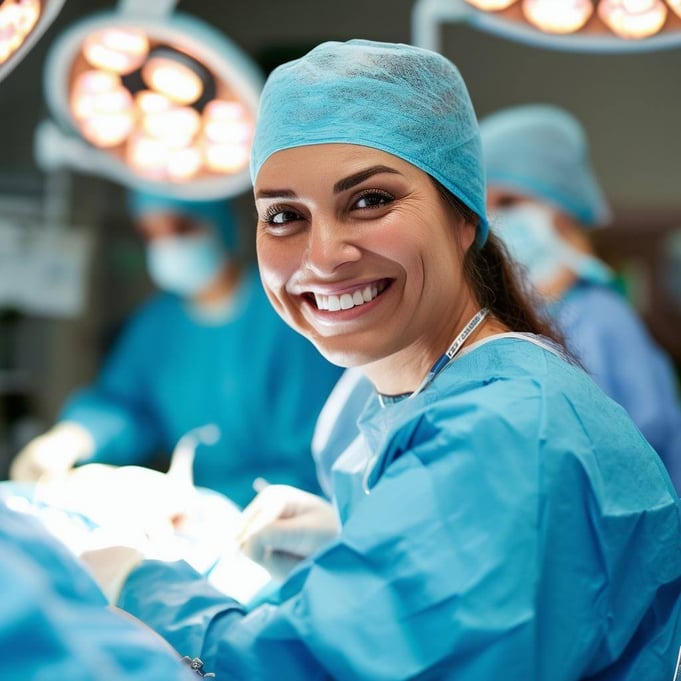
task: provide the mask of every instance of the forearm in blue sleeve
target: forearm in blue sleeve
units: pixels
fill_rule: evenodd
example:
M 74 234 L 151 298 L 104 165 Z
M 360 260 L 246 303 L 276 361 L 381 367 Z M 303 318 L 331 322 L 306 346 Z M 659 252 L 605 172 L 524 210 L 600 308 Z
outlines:
M 151 418 L 133 404 L 127 403 L 108 395 L 98 388 L 92 387 L 76 393 L 65 405 L 59 417 L 59 421 L 73 421 L 81 425 L 89 431 L 95 442 L 95 451 L 90 460 L 122 465 L 127 464 L 143 463 L 147 455 L 154 451 L 160 446 L 158 432 Z

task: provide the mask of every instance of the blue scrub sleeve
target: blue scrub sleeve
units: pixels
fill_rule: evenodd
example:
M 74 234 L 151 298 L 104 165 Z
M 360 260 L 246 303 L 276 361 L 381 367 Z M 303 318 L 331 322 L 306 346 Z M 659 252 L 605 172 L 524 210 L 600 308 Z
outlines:
M 396 444 L 403 453 L 389 465 L 372 491 L 355 507 L 338 540 L 296 571 L 281 588 L 279 605 L 262 605 L 244 616 L 203 582 L 177 566 L 143 565 L 126 583 L 121 603 L 176 645 L 186 640 L 220 677 L 253 681 L 275 678 L 392 681 L 396 679 L 493 679 L 501 675 L 509 681 L 574 680 L 599 673 L 631 647 L 630 660 L 642 655 L 643 676 L 624 671 L 618 676 L 599 678 L 621 681 L 653 681 L 671 674 L 674 634 L 681 634 L 681 556 L 677 547 L 681 526 L 679 510 L 659 462 L 652 457 L 642 464 L 640 479 L 651 483 L 641 490 L 623 489 L 621 505 L 599 496 L 600 472 L 573 452 L 588 452 L 593 445 L 586 437 L 564 455 L 549 454 L 549 468 L 538 457 L 547 435 L 537 422 L 534 441 L 503 418 L 503 412 L 485 420 L 476 415 L 474 427 L 446 434 L 424 418 Z M 632 477 L 615 468 L 601 472 L 625 481 Z M 642 653 L 636 646 L 637 637 L 646 642 Z
M 100 461 L 117 465 L 142 464 L 161 447 L 162 442 L 158 424 L 146 406 L 145 387 L 149 372 L 148 359 L 153 350 L 148 346 L 155 335 L 151 326 L 153 318 L 148 311 L 152 308 L 148 305 L 139 311 L 129 320 L 106 359 L 94 385 L 78 391 L 67 402 L 61 412 L 59 420 L 76 421 L 90 432 L 95 442 L 95 452 L 89 461 Z
M 180 660 L 178 655 L 155 633 L 126 614 L 107 608 L 106 600 L 94 582 L 78 562 L 32 518 L 11 512 L 0 504 L 0 581 L 3 586 L 3 596 L 0 600 L 0 678 L 6 681 L 52 681 L 59 678 L 74 681 L 110 681 L 115 678 L 130 681 L 190 681 L 195 677 Z

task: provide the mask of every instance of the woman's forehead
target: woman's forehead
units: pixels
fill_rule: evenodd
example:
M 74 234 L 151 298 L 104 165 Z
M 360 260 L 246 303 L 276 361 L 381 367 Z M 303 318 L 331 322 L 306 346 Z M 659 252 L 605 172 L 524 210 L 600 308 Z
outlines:
M 328 143 L 324 144 L 299 146 L 277 151 L 264 162 L 256 179 L 256 188 L 265 185 L 274 178 L 318 178 L 322 174 L 328 177 L 342 177 L 365 168 L 377 166 L 385 167 L 387 172 L 392 171 L 406 176 L 420 174 L 426 177 L 425 173 L 406 161 L 387 152 L 370 147 L 353 144 L 339 143 Z

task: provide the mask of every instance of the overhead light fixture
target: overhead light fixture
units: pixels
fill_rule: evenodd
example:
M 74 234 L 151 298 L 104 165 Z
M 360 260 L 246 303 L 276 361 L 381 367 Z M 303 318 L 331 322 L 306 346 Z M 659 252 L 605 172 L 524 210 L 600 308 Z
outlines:
M 661 0 L 600 0 L 598 7 L 598 14 L 603 21 L 615 34 L 628 39 L 641 39 L 657 34 L 665 24 L 668 12 L 667 5 Z
M 47 57 L 44 79 L 45 95 L 54 120 L 42 122 L 36 132 L 35 154 L 39 164 L 45 171 L 64 166 L 84 172 L 101 175 L 130 187 L 160 191 L 184 198 L 215 198 L 235 195 L 250 187 L 248 164 L 256 114 L 263 79 L 256 65 L 224 35 L 191 16 L 171 12 L 175 1 L 121 0 L 116 11 L 98 14 L 77 23 L 57 40 Z
M 594 8 L 591 0 L 562 0 L 558 3 L 554 0 L 523 0 L 521 7 L 527 21 L 540 30 L 547 33 L 566 34 L 573 33 L 581 29 L 593 14 Z
M 602 52 L 618 52 L 666 49 L 681 46 L 681 0 L 416 0 L 412 14 L 412 32 L 414 44 L 438 51 L 440 46 L 439 30 L 442 23 L 466 23 L 476 28 L 509 39 L 545 48 L 573 51 Z
M 23 57 L 56 17 L 65 0 L 0 0 L 0 80 L 10 73 L 14 67 Z

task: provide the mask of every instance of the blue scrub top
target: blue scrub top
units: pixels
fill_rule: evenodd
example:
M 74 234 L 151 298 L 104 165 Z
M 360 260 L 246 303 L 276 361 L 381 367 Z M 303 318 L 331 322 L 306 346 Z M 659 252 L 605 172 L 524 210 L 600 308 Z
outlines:
M 603 285 L 581 281 L 566 293 L 562 299 L 549 308 L 565 338 L 566 343 L 604 392 L 624 407 L 643 434 L 664 461 L 679 493 L 681 493 L 681 401 L 679 397 L 677 378 L 671 361 L 650 335 L 644 325 L 623 297 L 613 289 Z
M 167 294 L 157 295 L 133 316 L 107 360 L 95 385 L 79 392 L 65 406 L 59 418 L 79 422 L 93 434 L 97 449 L 92 461 L 120 464 L 146 464 L 159 452 L 170 453 L 182 436 L 193 429 L 214 422 L 222 434 L 216 445 L 199 445 L 194 464 L 195 484 L 221 492 L 241 506 L 253 497 L 252 481 L 258 477 L 315 491 L 319 491 L 310 446 L 314 426 L 320 409 L 342 371 L 325 360 L 309 342 L 291 329 L 276 315 L 267 299 L 256 269 L 247 270 L 234 300 L 229 320 L 211 325 L 193 318 L 180 298 Z
M 671 681 L 681 639 L 681 505 L 663 464 L 624 411 L 581 370 L 530 339 L 509 335 L 477 344 L 459 356 L 421 395 L 381 408 L 373 397 L 361 419 L 362 436 L 333 465 L 333 488 L 343 525 L 339 537 L 293 572 L 274 601 L 247 612 L 208 585 L 184 563 L 144 562 L 127 579 L 119 603 L 164 635 L 169 642 L 203 658 L 219 678 L 240 679 L 391 681 L 416 678 L 443 681 L 581 681 Z
M 0 602 L 0 678 L 4 681 L 111 681 L 115 679 L 130 681 L 190 681 L 197 678 L 162 639 L 126 614 L 118 613 L 108 608 L 106 599 L 90 576 L 63 545 L 45 531 L 35 518 L 12 511 L 0 498 L 0 583 L 3 587 Z

